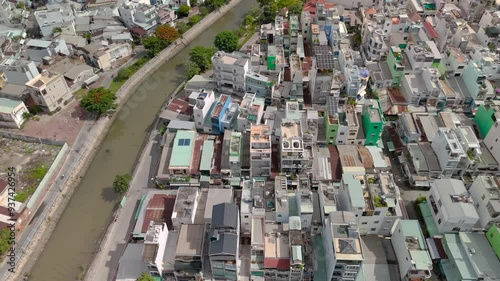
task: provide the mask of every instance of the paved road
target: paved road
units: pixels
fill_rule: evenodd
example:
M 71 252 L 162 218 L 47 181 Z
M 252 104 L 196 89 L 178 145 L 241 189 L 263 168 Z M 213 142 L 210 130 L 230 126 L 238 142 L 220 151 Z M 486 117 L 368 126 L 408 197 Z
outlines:
M 131 231 L 134 226 L 133 217 L 136 206 L 140 198 L 153 183 L 150 179 L 154 176 L 154 173 L 158 159 L 161 154 L 161 149 L 159 145 L 159 136 L 155 130 L 151 135 L 138 163 L 130 188 L 127 194 L 127 199 L 124 206 L 119 210 L 115 220 L 107 231 L 106 236 L 93 263 L 86 276 L 85 280 L 91 281 L 98 280 L 113 280 L 117 271 L 120 257 L 121 257 L 128 243 Z
M 82 150 L 86 149 L 85 144 L 91 130 L 95 123 L 95 119 L 90 116 L 85 122 L 73 146 L 68 150 L 69 154 L 63 164 L 56 179 L 50 187 L 39 208 L 38 213 L 24 230 L 19 238 L 16 242 L 18 246 L 16 249 L 16 262 L 21 259 L 41 225 L 45 220 L 47 215 L 62 189 L 66 186 L 66 181 L 69 179 L 64 176 L 69 174 L 81 162 Z M 8 270 L 10 266 L 4 262 L 0 267 L 0 280 L 11 280 L 10 273 Z

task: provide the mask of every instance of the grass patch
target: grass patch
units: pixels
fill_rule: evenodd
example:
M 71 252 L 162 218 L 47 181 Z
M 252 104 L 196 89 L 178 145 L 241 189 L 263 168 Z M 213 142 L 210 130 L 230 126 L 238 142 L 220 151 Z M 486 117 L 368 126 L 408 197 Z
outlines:
M 14 196 L 14 200 L 23 203 L 35 192 L 36 188 L 36 187 L 46 174 L 50 168 L 46 165 L 42 164 L 38 164 L 38 165 L 28 171 L 27 179 L 32 183 L 28 184 L 23 190 L 19 192 Z
M 87 94 L 88 90 L 83 88 L 73 93 L 73 94 L 77 100 L 81 100 L 83 97 L 84 96 Z
M 113 80 L 110 85 L 108 89 L 114 93 L 116 93 L 126 81 L 127 80 L 123 80 L 118 82 Z

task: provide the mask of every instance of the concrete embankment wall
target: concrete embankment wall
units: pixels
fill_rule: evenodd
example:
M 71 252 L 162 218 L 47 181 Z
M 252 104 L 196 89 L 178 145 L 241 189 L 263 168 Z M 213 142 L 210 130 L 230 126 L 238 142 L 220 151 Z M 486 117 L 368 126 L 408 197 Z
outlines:
M 121 117 L 126 113 L 127 109 L 123 107 L 128 100 L 148 77 L 169 60 L 175 56 L 207 28 L 222 17 L 243 0 L 232 0 L 230 3 L 224 6 L 208 15 L 201 21 L 186 32 L 183 37 L 178 39 L 154 58 L 149 61 L 137 72 L 124 83 L 117 93 L 118 112 L 109 118 L 102 118 L 96 122 L 85 146 L 80 152 L 81 157 L 70 175 L 66 175 L 67 177 L 66 188 L 53 203 L 48 205 L 49 210 L 47 216 L 52 219 L 45 224 L 45 229 L 40 228 L 37 232 L 37 236 L 32 239 L 31 247 L 25 249 L 24 254 L 18 262 L 16 273 L 8 277 L 12 280 L 22 280 L 22 272 L 29 272 L 42 251 L 56 225 L 57 221 L 62 214 L 74 191 L 80 182 L 96 154 L 101 144 L 115 119 Z M 24 259 L 28 255 L 29 260 Z

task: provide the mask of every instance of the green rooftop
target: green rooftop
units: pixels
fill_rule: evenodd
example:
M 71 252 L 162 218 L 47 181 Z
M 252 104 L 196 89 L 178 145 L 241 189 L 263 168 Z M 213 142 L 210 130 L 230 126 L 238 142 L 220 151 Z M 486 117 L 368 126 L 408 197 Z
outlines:
M 172 151 L 169 168 L 182 167 L 189 167 L 191 162 L 196 132 L 192 131 L 178 130 L 173 145 Z
M 8 99 L 4 98 L 0 98 L 0 112 L 3 113 L 8 113 L 8 114 L 12 113 L 13 110 L 23 102 L 21 101 Z
M 417 206 L 419 207 L 426 226 L 429 236 L 429 237 L 433 237 L 440 234 L 438 230 L 434 220 L 429 206 L 427 202 L 426 201 L 421 203 Z
M 214 154 L 214 141 L 212 140 L 205 140 L 203 143 L 202 158 L 201 156 L 200 170 L 203 171 L 211 171 L 213 152 Z
M 400 220 L 401 228 L 403 232 L 404 236 L 415 237 L 417 238 L 419 244 L 419 248 L 422 250 L 426 249 L 425 239 L 421 230 L 418 220 Z

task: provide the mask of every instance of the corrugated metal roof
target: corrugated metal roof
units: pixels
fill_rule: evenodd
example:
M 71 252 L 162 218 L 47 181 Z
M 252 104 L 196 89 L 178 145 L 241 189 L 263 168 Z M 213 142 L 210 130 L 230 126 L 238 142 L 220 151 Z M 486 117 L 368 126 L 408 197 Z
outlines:
M 6 99 L 7 98 L 0 98 L 0 112 L 2 113 L 11 114 L 14 109 L 22 103 L 23 103 L 22 101 Z
M 212 164 L 212 159 L 214 152 L 214 141 L 212 140 L 205 140 L 203 143 L 202 155 L 201 160 L 200 167 L 200 171 L 210 171 Z
M 51 41 L 42 40 L 36 39 L 31 39 L 25 44 L 30 47 L 48 48 L 52 43 Z
M 222 203 L 213 206 L 212 216 L 211 229 L 224 228 L 232 228 L 236 229 L 238 225 L 238 216 L 239 214 L 237 205 L 233 203 Z

